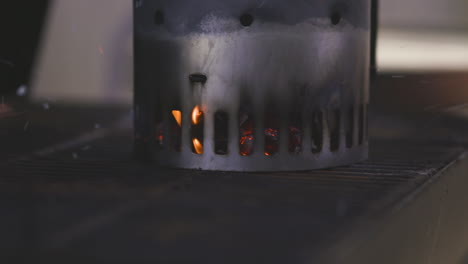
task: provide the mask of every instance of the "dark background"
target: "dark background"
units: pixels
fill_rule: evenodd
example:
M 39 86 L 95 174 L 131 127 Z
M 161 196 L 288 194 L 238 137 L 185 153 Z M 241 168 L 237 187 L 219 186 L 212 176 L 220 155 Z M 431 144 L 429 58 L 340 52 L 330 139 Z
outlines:
M 32 1 L 3 1 L 0 5 L 0 94 L 5 95 L 13 93 L 19 85 L 29 83 L 31 70 L 35 57 L 35 53 L 38 47 L 41 30 L 44 23 L 49 1 L 47 0 L 36 0 Z

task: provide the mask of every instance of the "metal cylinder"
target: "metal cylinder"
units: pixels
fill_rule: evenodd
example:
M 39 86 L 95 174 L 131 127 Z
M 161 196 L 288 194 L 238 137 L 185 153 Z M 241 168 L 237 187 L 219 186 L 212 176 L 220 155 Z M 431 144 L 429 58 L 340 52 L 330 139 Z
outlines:
M 370 0 L 341 1 L 315 0 L 143 0 L 135 0 L 134 5 L 135 33 L 135 139 L 136 153 L 162 166 L 210 170 L 237 171 L 286 171 L 305 170 L 344 165 L 364 160 L 368 154 L 367 117 L 370 51 Z

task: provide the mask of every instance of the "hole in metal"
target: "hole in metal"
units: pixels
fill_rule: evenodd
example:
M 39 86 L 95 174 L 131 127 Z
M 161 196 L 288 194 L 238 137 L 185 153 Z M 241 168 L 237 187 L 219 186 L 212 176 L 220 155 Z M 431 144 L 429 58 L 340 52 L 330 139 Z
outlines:
M 318 110 L 313 112 L 312 117 L 312 125 L 311 129 L 312 135 L 312 152 L 315 153 L 319 153 L 322 151 L 323 145 L 323 112 Z
M 303 127 L 302 113 L 298 112 L 297 112 L 290 113 L 288 132 L 289 130 L 289 138 L 288 151 L 291 153 L 297 154 L 301 152 L 302 152 Z
M 208 78 L 207 77 L 206 75 L 202 74 L 191 74 L 189 77 L 190 82 L 195 83 L 199 83 L 204 84 L 206 83 Z
M 203 154 L 204 150 L 204 114 L 201 107 L 199 106 L 195 106 L 192 112 L 191 117 L 191 136 L 192 152 L 196 154 Z
M 340 110 L 330 110 L 329 113 L 328 120 L 330 135 L 330 149 L 333 153 L 334 152 L 338 150 L 340 146 L 340 124 L 341 114 Z
M 162 148 L 164 144 L 164 124 L 162 120 L 157 120 L 156 123 L 156 136 L 155 134 L 156 140 L 156 147 L 158 148 Z
M 331 23 L 334 25 L 338 25 L 341 22 L 342 18 L 341 14 L 338 12 L 333 12 L 330 16 Z
M 160 25 L 164 24 L 165 20 L 165 16 L 163 11 L 161 10 L 157 10 L 154 15 L 154 22 L 156 25 Z
M 280 131 L 280 123 L 279 121 L 280 117 L 280 113 L 276 111 L 274 105 L 270 104 L 266 109 L 265 114 L 265 145 L 264 154 L 267 156 L 272 156 L 277 153 L 279 149 Z
M 156 148 L 161 149 L 163 148 L 164 142 L 165 141 L 164 136 L 164 131 L 165 127 L 164 122 L 164 113 L 161 102 L 160 101 L 160 97 L 158 96 L 155 101 L 154 117 L 155 121 L 155 142 Z
M 252 112 L 244 110 L 240 110 L 239 113 L 239 151 L 240 155 L 245 156 L 249 156 L 253 154 L 255 137 L 254 136 L 254 118 Z
M 215 144 L 215 153 L 219 155 L 224 155 L 228 154 L 228 147 L 229 131 L 228 133 L 229 125 L 229 116 L 226 112 L 220 111 L 218 111 L 215 115 L 215 134 L 214 138 Z
M 353 146 L 354 132 L 354 108 L 352 107 L 350 107 L 347 114 L 348 114 L 347 122 L 346 135 L 346 144 L 347 148 L 351 148 Z
M 172 110 L 171 115 L 170 122 L 171 140 L 171 144 L 175 151 L 179 152 L 181 151 L 182 131 L 182 112 L 179 110 Z
M 250 14 L 243 14 L 240 18 L 240 20 L 241 24 L 245 27 L 251 26 L 252 25 L 254 21 L 254 17 Z

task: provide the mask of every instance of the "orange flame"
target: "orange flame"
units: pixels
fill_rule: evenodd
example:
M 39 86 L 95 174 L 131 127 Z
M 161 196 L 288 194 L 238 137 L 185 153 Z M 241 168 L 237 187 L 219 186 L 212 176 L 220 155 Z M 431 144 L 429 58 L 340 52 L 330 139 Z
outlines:
M 176 121 L 179 126 L 182 126 L 182 115 L 181 111 L 177 110 L 173 110 L 172 113 L 172 114 Z
M 196 138 L 193 139 L 193 144 L 196 154 L 202 154 L 204 152 L 204 148 L 202 143 Z
M 202 115 L 203 117 L 203 112 L 202 112 L 200 107 L 198 106 L 197 106 L 193 109 L 192 116 L 192 124 L 196 125 L 200 123 L 201 121 Z

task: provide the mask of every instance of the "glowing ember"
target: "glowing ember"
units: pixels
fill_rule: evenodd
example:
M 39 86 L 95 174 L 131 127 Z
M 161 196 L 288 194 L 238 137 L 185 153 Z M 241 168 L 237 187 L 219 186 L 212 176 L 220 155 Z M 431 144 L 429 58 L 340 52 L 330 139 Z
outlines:
M 244 156 L 248 156 L 252 154 L 253 152 L 254 139 L 253 130 L 253 119 L 247 114 L 242 114 L 240 117 L 240 138 L 239 143 L 240 151 L 240 155 Z
M 164 138 L 163 133 L 164 135 L 163 129 L 164 131 L 163 127 L 163 123 L 161 121 L 160 123 L 156 125 L 156 142 L 160 145 L 164 144 L 163 143 Z
M 156 138 L 158 144 L 162 145 L 163 143 L 164 138 L 163 131 L 162 129 L 157 129 Z
M 242 136 L 240 139 L 240 154 L 243 156 L 247 156 L 251 154 L 253 150 L 253 144 L 254 136 L 251 134 L 247 134 L 249 135 Z
M 181 111 L 177 110 L 173 110 L 172 113 L 173 116 L 177 123 L 181 128 L 182 125 L 182 115 Z
M 194 138 L 193 141 L 194 151 L 195 149 L 196 154 L 202 154 L 204 151 L 203 145 L 198 139 Z
M 192 124 L 196 125 L 200 123 L 202 119 L 203 115 L 203 112 L 202 112 L 200 107 L 198 106 L 197 106 L 193 109 L 192 114 Z
M 266 156 L 270 156 L 277 152 L 278 152 L 279 142 L 279 131 L 276 129 L 271 128 L 267 128 L 266 130 L 265 128 L 265 154 Z
M 271 139 L 271 140 L 278 141 L 279 137 L 279 135 L 278 130 L 270 128 L 269 128 L 265 130 L 265 136 Z
M 197 154 L 201 154 L 204 152 L 203 139 L 203 126 L 204 128 L 203 119 L 203 111 L 202 111 L 200 106 L 197 106 L 193 108 L 192 115 L 191 114 L 192 122 L 191 134 L 193 146 L 192 151 Z

